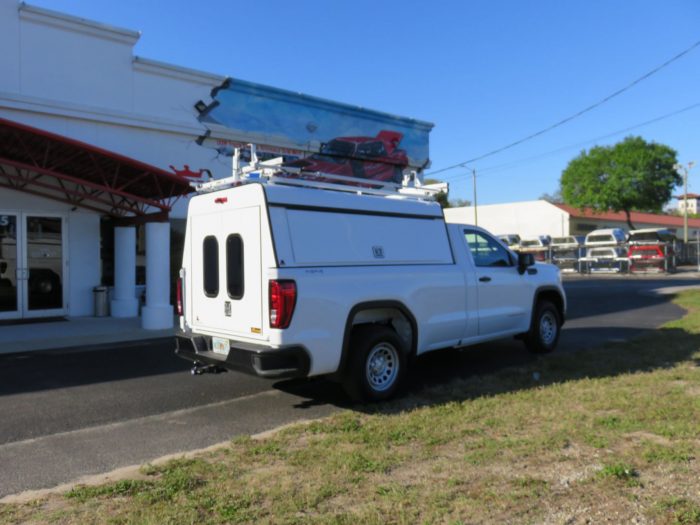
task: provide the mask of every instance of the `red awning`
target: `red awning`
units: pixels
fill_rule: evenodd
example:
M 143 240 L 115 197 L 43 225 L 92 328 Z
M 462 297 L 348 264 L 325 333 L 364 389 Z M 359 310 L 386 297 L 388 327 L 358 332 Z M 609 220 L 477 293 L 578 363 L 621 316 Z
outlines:
M 193 191 L 186 179 L 158 168 L 104 149 L 63 136 L 0 118 L 0 187 L 28 193 L 120 218 L 137 217 L 144 219 L 164 219 L 178 198 Z

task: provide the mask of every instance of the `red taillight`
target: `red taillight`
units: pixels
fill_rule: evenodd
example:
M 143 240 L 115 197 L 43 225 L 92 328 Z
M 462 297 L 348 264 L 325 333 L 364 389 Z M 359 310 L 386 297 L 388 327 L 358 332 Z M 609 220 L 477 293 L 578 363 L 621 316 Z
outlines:
M 269 280 L 269 307 L 270 327 L 283 329 L 288 327 L 291 321 L 295 306 L 297 293 L 295 282 L 290 280 Z
M 183 304 L 182 295 L 183 297 L 182 289 L 183 283 L 182 278 L 178 278 L 176 286 L 176 312 L 178 316 L 183 316 Z

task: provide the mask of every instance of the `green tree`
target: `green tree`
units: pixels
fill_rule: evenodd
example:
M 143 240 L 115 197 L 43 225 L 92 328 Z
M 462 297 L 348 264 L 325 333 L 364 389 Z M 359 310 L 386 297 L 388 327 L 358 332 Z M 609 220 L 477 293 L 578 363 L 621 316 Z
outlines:
M 448 208 L 470 206 L 471 204 L 470 200 L 460 199 L 450 200 L 447 192 L 441 192 L 434 196 L 434 200 L 439 203 L 442 208 Z M 428 178 L 423 181 L 423 184 L 434 184 L 443 182 L 437 179 Z
M 439 192 L 439 193 L 435 195 L 434 200 L 438 202 L 443 209 L 451 207 L 451 204 L 448 199 L 448 194 L 445 192 Z
M 541 194 L 538 200 L 544 200 L 550 203 L 554 204 L 558 204 L 563 203 L 563 199 L 561 191 L 561 187 L 552 194 L 546 193 Z
M 448 193 L 444 192 L 441 192 L 435 195 L 434 200 L 440 204 L 441 208 L 447 208 L 451 207 L 448 197 Z M 442 182 L 436 179 L 428 178 L 423 181 L 423 184 L 427 185 L 432 184 L 436 184 Z
M 628 137 L 613 146 L 595 146 L 572 160 L 562 174 L 561 181 L 561 190 L 565 203 L 579 208 L 588 207 L 600 212 L 611 210 L 625 212 L 630 229 L 634 229 L 630 214 L 632 210 L 652 212 L 660 212 L 663 206 L 671 197 L 673 188 L 683 182 L 673 166 L 677 163 L 676 151 L 665 145 L 646 141 L 640 137 Z

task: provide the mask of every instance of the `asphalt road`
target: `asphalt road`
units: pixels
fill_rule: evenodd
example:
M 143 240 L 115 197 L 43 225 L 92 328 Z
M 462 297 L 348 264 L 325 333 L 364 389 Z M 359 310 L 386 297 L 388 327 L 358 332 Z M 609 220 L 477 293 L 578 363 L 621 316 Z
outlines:
M 88 475 L 102 473 L 124 466 L 142 463 L 164 455 L 205 447 L 242 434 L 257 433 L 289 422 L 319 417 L 349 405 L 339 386 L 324 379 L 272 382 L 232 372 L 218 375 L 189 376 L 189 363 L 174 356 L 171 340 L 127 347 L 0 356 L 0 497 L 26 490 L 52 487 Z M 681 309 L 664 297 L 647 293 L 659 287 L 695 285 L 696 281 L 676 278 L 604 278 L 586 277 L 567 280 L 565 285 L 569 302 L 569 313 L 558 351 L 571 352 L 637 336 L 683 314 Z M 533 361 L 520 342 L 506 340 L 457 351 L 436 352 L 419 360 L 408 389 L 415 392 L 426 386 Z

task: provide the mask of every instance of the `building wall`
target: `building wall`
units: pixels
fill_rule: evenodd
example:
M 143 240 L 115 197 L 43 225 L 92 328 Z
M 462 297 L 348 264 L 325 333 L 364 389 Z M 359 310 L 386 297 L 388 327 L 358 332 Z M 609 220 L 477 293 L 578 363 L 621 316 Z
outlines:
M 585 235 L 590 232 L 597 229 L 618 228 L 628 231 L 630 229 L 626 221 L 616 221 L 593 218 L 585 217 L 587 218 L 570 218 L 570 230 L 572 235 Z M 649 226 L 643 225 L 638 228 L 648 228 L 658 227 L 653 225 Z
M 16 1 L 0 0 L 0 50 L 4 50 L 0 54 L 0 92 L 20 92 L 20 62 L 18 48 L 18 43 L 20 39 L 20 27 Z
M 132 110 L 133 84 L 131 80 L 131 50 L 137 36 L 118 38 L 114 35 L 110 38 L 100 38 L 97 33 L 85 31 L 86 27 L 53 17 L 44 16 L 30 9 L 20 9 L 20 34 L 18 49 L 21 66 L 19 79 L 20 93 L 30 97 L 45 97 L 48 91 L 52 100 L 68 102 L 79 100 L 83 105 L 103 107 L 126 111 Z
M 544 200 L 477 206 L 478 225 L 497 235 L 514 233 L 519 234 L 522 238 L 535 237 L 539 235 L 545 235 L 558 236 L 569 235 L 569 222 L 567 213 Z M 444 210 L 447 222 L 474 224 L 474 207 L 449 208 Z
M 210 101 L 210 91 L 224 80 L 223 76 L 185 69 L 133 56 L 133 47 L 140 35 L 136 32 L 84 21 L 19 3 L 15 0 L 0 0 L 0 117 L 30 125 L 92 144 L 170 171 L 170 165 L 180 170 L 187 164 L 192 170 L 207 169 L 217 177 L 230 175 L 230 158 L 217 156 L 216 151 L 198 146 L 194 141 L 207 130 L 198 120 L 194 104 L 199 100 Z M 185 217 L 186 202 L 173 209 L 173 216 Z

